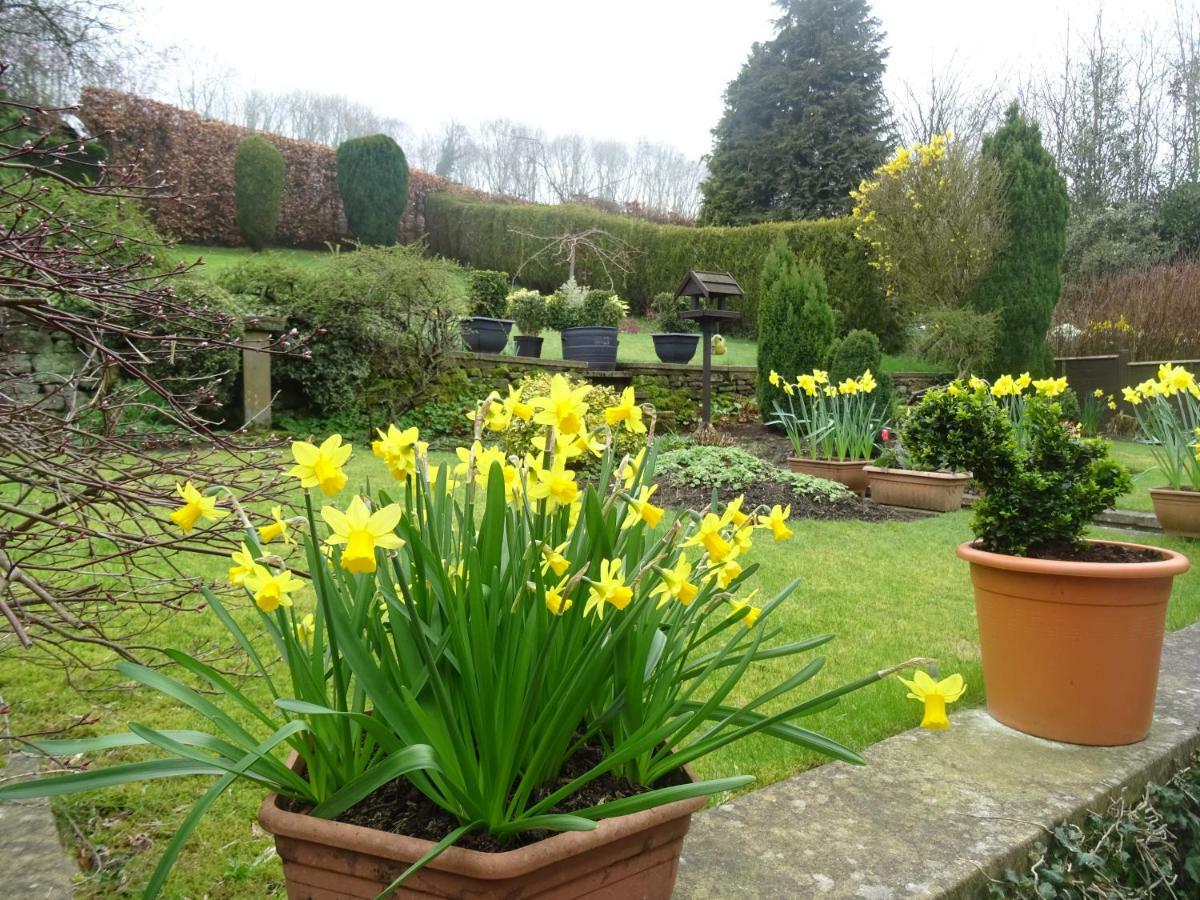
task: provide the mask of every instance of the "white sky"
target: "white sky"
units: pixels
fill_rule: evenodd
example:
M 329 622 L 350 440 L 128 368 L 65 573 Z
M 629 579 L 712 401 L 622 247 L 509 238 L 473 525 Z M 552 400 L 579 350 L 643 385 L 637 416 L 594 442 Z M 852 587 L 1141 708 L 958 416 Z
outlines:
M 504 116 L 554 133 L 578 131 L 592 136 L 632 141 L 642 137 L 670 142 L 696 157 L 710 149 L 710 131 L 722 113 L 722 91 L 742 65 L 753 41 L 770 39 L 775 9 L 769 0 L 481 0 L 321 0 L 206 0 L 201 4 L 179 0 L 141 0 L 145 15 L 138 28 L 152 44 L 179 46 L 197 58 L 225 62 L 238 70 L 245 86 L 273 90 L 303 89 L 344 94 L 384 115 L 398 117 L 420 134 L 452 118 L 469 124 Z M 1056 62 L 1067 31 L 1090 27 L 1098 0 L 877 0 L 873 5 L 888 37 L 888 88 L 928 78 L 929 69 L 953 61 L 976 82 L 989 82 L 1000 74 L 1014 83 L 1033 66 Z M 1174 0 L 1104 0 L 1105 17 L 1114 35 L 1169 21 Z

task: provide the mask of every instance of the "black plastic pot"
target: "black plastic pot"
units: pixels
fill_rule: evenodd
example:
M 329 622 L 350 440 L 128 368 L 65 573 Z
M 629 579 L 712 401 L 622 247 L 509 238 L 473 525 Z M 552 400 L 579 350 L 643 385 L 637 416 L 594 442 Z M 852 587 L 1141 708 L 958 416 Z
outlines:
M 661 362 L 666 363 L 685 364 L 690 363 L 695 354 L 701 335 L 685 333 L 655 333 L 651 335 L 656 354 Z
M 462 337 L 469 351 L 480 353 L 497 354 L 502 352 L 507 344 L 509 333 L 514 324 L 513 320 L 498 319 L 486 317 L 472 317 L 462 320 Z
M 618 333 L 616 327 L 596 326 L 583 326 L 564 329 L 562 333 L 562 354 L 564 360 L 586 362 L 589 368 L 604 370 L 614 370 L 616 364 L 618 345 Z
M 523 357 L 540 358 L 544 339 L 540 336 L 519 334 L 514 337 L 516 351 L 516 355 Z

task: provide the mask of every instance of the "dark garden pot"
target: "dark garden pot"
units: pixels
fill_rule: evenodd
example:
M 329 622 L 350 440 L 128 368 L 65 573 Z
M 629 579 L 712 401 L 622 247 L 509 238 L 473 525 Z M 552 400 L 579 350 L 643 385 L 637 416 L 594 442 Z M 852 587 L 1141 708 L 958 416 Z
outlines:
M 511 320 L 482 317 L 470 317 L 462 321 L 462 333 L 464 342 L 470 351 L 479 353 L 500 354 L 507 345 L 509 332 L 515 323 Z
M 514 337 L 515 346 L 517 355 L 523 357 L 540 358 L 541 356 L 544 338 L 540 336 L 525 335 L 521 334 Z
M 596 326 L 584 326 L 564 329 L 562 333 L 562 359 L 587 363 L 589 368 L 610 371 L 615 369 L 618 346 L 618 333 L 616 327 Z
M 656 333 L 651 335 L 655 351 L 660 361 L 664 363 L 685 364 L 690 363 L 695 354 L 700 338 L 699 334 L 677 333 Z

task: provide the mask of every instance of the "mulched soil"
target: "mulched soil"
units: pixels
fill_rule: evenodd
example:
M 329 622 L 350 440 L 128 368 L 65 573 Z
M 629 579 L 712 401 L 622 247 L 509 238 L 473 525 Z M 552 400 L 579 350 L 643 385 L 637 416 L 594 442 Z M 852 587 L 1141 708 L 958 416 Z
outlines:
M 775 432 L 758 422 L 738 423 L 721 423 L 718 430 L 724 435 L 731 439 L 734 444 L 764 460 L 776 463 L 785 467 L 788 456 L 792 455 L 792 448 L 790 443 L 782 432 Z
M 430 801 L 404 777 L 384 785 L 338 817 L 338 821 L 383 831 L 438 842 L 460 825 L 456 818 Z M 608 801 L 636 795 L 648 789 L 611 774 L 596 779 L 564 801 L 551 809 L 551 813 L 570 813 Z M 534 802 L 549 795 L 592 768 L 603 759 L 603 750 L 598 744 L 587 744 L 571 758 L 558 777 L 534 792 Z M 502 840 L 487 834 L 471 834 L 460 839 L 455 846 L 485 852 L 503 852 L 535 843 L 553 835 L 551 831 L 530 831 Z M 653 786 L 659 788 L 686 783 L 688 779 L 681 771 L 677 770 Z
M 1061 561 L 1109 563 L 1128 563 L 1157 562 L 1167 558 L 1164 554 L 1154 549 L 1133 547 L 1117 544 L 1106 544 L 1088 543 L 1081 547 L 1067 546 L 1047 548 L 1027 555 L 1033 558 Z
M 727 502 L 740 494 L 744 496 L 743 509 L 749 510 L 757 506 L 791 505 L 791 519 L 846 520 L 852 519 L 870 522 L 905 520 L 920 516 L 893 508 L 882 506 L 856 496 L 833 500 L 810 497 L 794 492 L 790 486 L 780 482 L 764 481 L 752 484 L 740 491 L 727 490 L 719 492 L 721 501 Z M 706 507 L 711 499 L 711 489 L 681 485 L 664 476 L 659 481 L 659 489 L 655 496 L 655 501 L 666 507 L 700 509 Z

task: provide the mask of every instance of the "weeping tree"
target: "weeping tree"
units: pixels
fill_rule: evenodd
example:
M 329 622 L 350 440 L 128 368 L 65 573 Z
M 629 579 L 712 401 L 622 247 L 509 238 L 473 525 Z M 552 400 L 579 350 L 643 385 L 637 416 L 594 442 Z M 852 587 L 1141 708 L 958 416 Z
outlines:
M 408 201 L 409 168 L 403 150 L 390 136 L 379 134 L 344 141 L 336 150 L 337 183 L 349 229 L 354 239 L 367 245 L 391 245 L 397 242 L 401 220 Z

